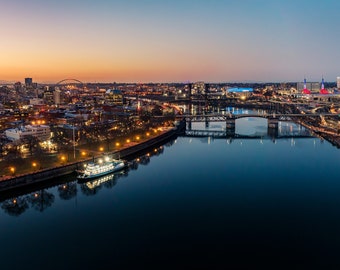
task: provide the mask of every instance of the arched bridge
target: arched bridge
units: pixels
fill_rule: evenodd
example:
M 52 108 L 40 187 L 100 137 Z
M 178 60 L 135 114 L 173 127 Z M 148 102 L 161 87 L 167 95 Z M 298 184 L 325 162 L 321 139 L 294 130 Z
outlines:
M 75 84 L 83 84 L 83 85 L 85 84 L 81 81 L 77 79 L 71 78 L 66 78 L 68 79 L 64 79 L 56 83 L 56 85 L 59 85 L 63 83 L 68 81 L 72 81 L 74 85 Z

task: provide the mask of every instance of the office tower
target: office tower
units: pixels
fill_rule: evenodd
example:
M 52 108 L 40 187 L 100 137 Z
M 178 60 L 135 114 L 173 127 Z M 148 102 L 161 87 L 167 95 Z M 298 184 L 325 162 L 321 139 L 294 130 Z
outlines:
M 25 78 L 25 86 L 28 87 L 32 86 L 33 81 L 32 78 Z

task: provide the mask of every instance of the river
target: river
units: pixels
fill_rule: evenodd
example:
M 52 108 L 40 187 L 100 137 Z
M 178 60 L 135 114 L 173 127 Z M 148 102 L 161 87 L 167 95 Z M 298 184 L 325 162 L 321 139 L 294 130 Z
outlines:
M 236 139 L 232 140 L 207 138 L 179 137 L 160 148 L 151 150 L 149 154 L 135 160 L 135 165 L 127 171 L 88 183 L 79 184 L 73 179 L 65 179 L 65 183 L 12 198 L 1 202 L 0 217 L 1 269 L 86 269 L 107 267 L 111 269 L 148 269 L 152 267 L 160 269 L 257 269 L 264 266 L 273 269 L 338 269 L 340 265 L 340 186 L 339 181 L 340 151 L 327 142 L 316 138 L 250 139 Z M 236 133 L 249 134 L 265 132 L 267 128 L 263 118 L 243 118 L 236 122 Z M 292 123 L 280 123 L 280 129 L 294 132 L 302 128 Z M 209 129 L 223 129 L 223 123 L 211 123 Z

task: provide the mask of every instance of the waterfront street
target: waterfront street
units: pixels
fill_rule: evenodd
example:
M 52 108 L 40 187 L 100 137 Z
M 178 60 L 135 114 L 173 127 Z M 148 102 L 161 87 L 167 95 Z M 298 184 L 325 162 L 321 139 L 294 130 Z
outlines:
M 13 162 L 10 166 L 5 162 L 0 162 L 0 169 L 3 173 L 0 177 L 0 181 L 10 179 L 14 177 L 19 177 L 26 174 L 39 172 L 41 170 L 64 166 L 70 163 L 72 164 L 99 157 L 105 154 L 103 153 L 112 155 L 129 148 L 132 148 L 147 141 L 158 137 L 172 129 L 169 127 L 160 127 L 157 129 L 152 129 L 147 131 L 141 132 L 137 135 L 132 136 L 128 135 L 120 137 L 118 141 L 117 139 L 107 142 L 101 142 L 93 144 L 83 145 L 79 146 L 74 149 L 70 149 L 61 153 L 49 155 L 45 155 L 38 163 L 36 157 L 28 158 L 17 163 Z M 117 153 L 115 157 L 118 158 Z

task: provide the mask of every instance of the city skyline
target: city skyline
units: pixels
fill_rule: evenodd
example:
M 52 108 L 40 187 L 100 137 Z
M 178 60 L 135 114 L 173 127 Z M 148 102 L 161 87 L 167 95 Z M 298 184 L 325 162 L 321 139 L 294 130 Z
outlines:
M 271 81 L 301 81 L 305 78 L 309 81 L 321 81 L 322 76 L 328 81 L 335 81 L 339 74 L 337 64 L 340 54 L 337 46 L 340 40 L 337 34 L 337 12 L 340 8 L 340 4 L 337 0 L 315 1 L 300 0 L 276 1 L 267 0 L 215 1 L 186 0 L 166 2 L 149 0 L 139 1 L 74 1 L 70 2 L 65 0 L 51 1 L 34 0 L 29 3 L 18 0 L 8 1 L 0 0 L 2 11 L 0 18 L 2 42 L 0 44 L 2 55 L 0 63 L 0 80 L 13 81 L 21 81 L 26 77 L 32 77 L 35 82 L 56 82 L 66 78 L 75 78 L 85 82 L 176 82 L 199 81 L 217 82 L 240 81 L 266 82 Z

